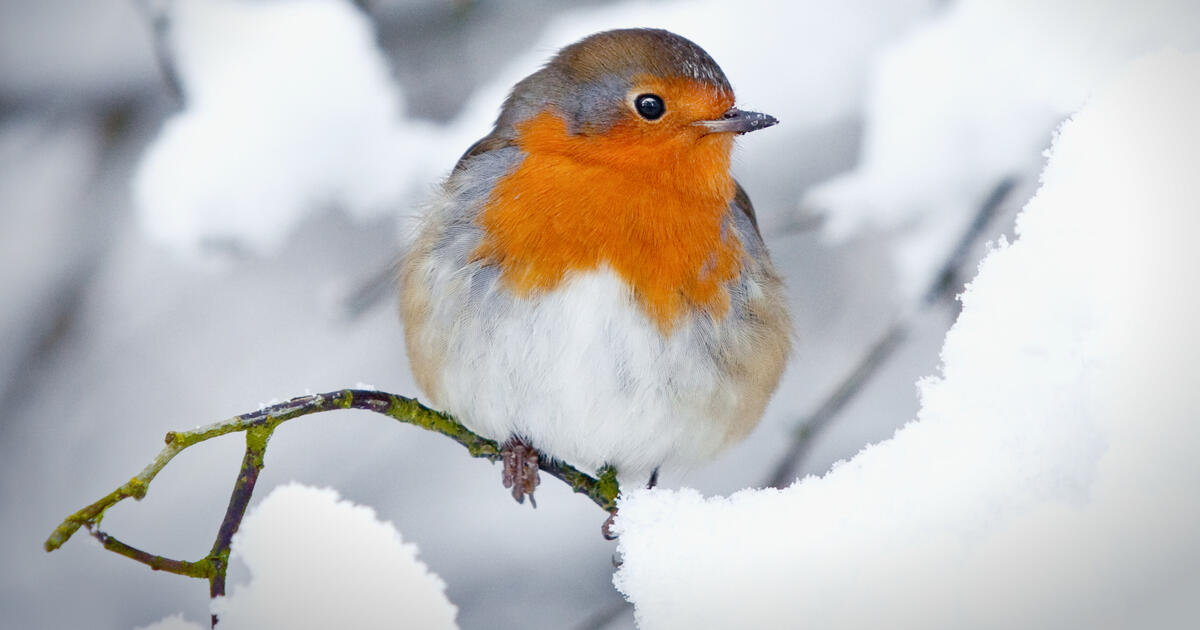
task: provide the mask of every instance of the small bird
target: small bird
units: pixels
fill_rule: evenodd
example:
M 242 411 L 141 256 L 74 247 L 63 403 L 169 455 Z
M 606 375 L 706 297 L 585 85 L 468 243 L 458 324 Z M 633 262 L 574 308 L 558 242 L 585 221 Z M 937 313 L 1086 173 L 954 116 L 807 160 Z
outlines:
M 415 380 L 431 401 L 477 433 L 503 443 L 503 483 L 520 502 L 538 486 L 538 457 L 550 457 L 591 473 L 612 465 L 621 484 L 654 482 L 659 467 L 698 464 L 746 436 L 757 423 L 780 378 L 790 350 L 790 318 L 781 283 L 762 240 L 750 199 L 729 171 L 734 136 L 777 124 L 772 116 L 738 109 L 727 76 L 703 49 L 679 35 L 656 29 L 621 29 L 594 34 L 562 49 L 541 69 L 514 85 L 491 132 L 467 149 L 424 214 L 414 242 L 401 261 L 399 284 L 407 349 Z

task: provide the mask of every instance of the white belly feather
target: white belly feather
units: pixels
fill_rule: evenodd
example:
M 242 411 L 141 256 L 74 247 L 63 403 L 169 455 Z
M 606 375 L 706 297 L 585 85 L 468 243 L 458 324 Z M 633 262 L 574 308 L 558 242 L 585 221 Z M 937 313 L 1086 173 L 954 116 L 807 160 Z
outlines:
M 441 374 L 440 404 L 479 434 L 502 441 L 516 434 L 525 438 L 538 449 L 590 472 L 606 464 L 615 465 L 622 479 L 643 481 L 661 464 L 686 464 L 712 456 L 728 439 L 737 396 L 706 348 L 714 340 L 706 340 L 693 322 L 684 322 L 665 339 L 636 305 L 626 284 L 609 270 L 576 275 L 556 289 L 532 299 L 506 299 L 505 308 L 485 313 L 462 313 L 457 320 Z

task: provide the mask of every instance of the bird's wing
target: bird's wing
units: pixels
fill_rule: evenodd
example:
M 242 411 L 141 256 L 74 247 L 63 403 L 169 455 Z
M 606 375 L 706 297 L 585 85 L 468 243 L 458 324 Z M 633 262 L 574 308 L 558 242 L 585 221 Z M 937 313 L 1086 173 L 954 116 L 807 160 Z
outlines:
M 735 181 L 736 190 L 735 195 L 730 204 L 730 209 L 734 223 L 745 246 L 752 250 L 763 249 L 763 240 L 758 226 L 756 214 L 748 195 L 743 187 Z
M 487 152 L 516 145 L 511 138 L 501 135 L 496 131 L 493 132 L 477 141 L 469 147 L 465 153 L 460 157 L 453 170 L 452 173 L 456 173 L 462 169 L 467 161 L 474 157 Z

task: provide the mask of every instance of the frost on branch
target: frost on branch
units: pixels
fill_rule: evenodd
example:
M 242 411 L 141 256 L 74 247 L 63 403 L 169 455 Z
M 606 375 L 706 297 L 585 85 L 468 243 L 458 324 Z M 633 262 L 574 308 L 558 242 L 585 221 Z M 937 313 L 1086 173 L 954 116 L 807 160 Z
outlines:
M 1200 538 L 1200 471 L 1194 451 L 1200 442 L 1195 361 L 1200 352 L 1200 250 L 1194 244 L 1200 229 L 1200 55 L 1167 54 L 1131 64 L 1060 130 L 1039 190 L 1018 218 L 1018 239 L 990 253 L 963 297 L 964 309 L 943 346 L 941 376 L 923 381 L 920 416 L 889 440 L 868 448 L 821 478 L 808 478 L 783 491 L 757 490 L 706 500 L 693 491 L 640 491 L 622 501 L 616 525 L 625 561 L 615 581 L 636 605 L 641 628 L 803 626 L 825 628 L 902 627 L 942 628 L 1191 627 L 1200 617 Z

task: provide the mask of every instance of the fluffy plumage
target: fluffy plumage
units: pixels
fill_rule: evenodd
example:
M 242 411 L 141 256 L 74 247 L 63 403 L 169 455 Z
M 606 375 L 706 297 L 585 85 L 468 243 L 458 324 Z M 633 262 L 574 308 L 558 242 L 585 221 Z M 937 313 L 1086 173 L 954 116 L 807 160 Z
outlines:
M 757 422 L 783 368 L 789 349 L 790 323 L 780 283 L 758 233 L 749 199 L 728 173 L 733 133 L 715 133 L 695 123 L 734 116 L 732 91 L 720 68 L 695 44 L 663 30 L 624 30 L 597 34 L 562 50 L 546 67 L 516 85 L 492 131 L 465 154 L 426 213 L 417 238 L 401 267 L 401 301 L 409 356 L 419 385 L 433 401 L 480 434 L 502 441 L 518 436 L 545 454 L 591 471 L 611 463 L 624 481 L 644 481 L 657 466 L 700 462 L 747 434 Z M 647 92 L 664 97 L 668 113 L 653 122 L 637 116 L 632 100 Z

